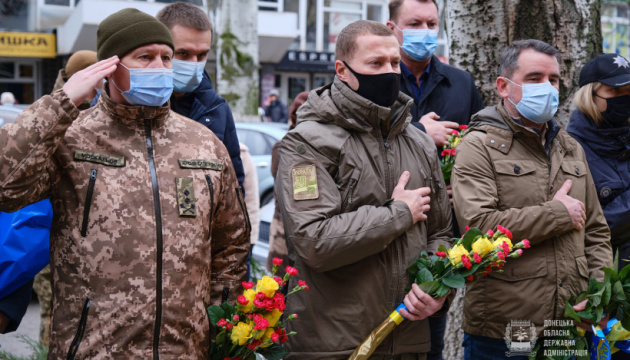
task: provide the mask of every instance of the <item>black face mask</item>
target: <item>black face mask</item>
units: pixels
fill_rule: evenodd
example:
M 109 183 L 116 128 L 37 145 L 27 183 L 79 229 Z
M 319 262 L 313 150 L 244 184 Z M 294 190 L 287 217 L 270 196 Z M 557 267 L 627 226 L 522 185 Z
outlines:
M 623 96 L 614 97 L 608 98 L 602 98 L 606 100 L 607 108 L 602 114 L 604 118 L 613 128 L 618 127 L 630 126 L 628 120 L 630 117 L 630 95 L 625 95 Z M 599 95 L 595 94 L 596 96 L 600 97 Z
M 400 89 L 400 74 L 396 73 L 387 73 L 370 75 L 357 73 L 344 61 L 345 66 L 352 72 L 357 79 L 360 87 L 356 90 L 353 89 L 356 93 L 378 105 L 384 107 L 391 107 L 397 99 Z M 345 81 L 344 83 L 352 89 Z

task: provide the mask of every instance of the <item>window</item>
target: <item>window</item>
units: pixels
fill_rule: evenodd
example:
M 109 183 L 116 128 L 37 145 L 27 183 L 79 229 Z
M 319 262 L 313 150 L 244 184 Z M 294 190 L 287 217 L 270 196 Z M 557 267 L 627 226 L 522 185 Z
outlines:
M 0 93 L 7 91 L 12 92 L 19 104 L 29 104 L 35 101 L 39 97 L 35 95 L 40 91 L 37 84 L 37 69 L 36 60 L 4 61 L 0 60 Z
M 254 156 L 267 155 L 271 155 L 271 151 L 272 147 L 275 142 L 274 139 L 267 135 L 260 132 L 254 130 L 244 129 L 238 129 L 237 134 L 239 141 L 243 142 L 248 148 L 251 155 Z
M 606 53 L 617 53 L 627 58 L 629 54 L 629 40 L 628 28 L 630 24 L 628 17 L 628 4 L 612 3 L 602 3 L 602 20 L 603 52 Z

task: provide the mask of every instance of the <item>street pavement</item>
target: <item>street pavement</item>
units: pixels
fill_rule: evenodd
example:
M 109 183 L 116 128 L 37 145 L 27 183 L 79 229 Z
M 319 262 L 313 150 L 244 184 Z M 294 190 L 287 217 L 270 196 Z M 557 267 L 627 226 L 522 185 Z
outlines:
M 13 355 L 27 357 L 32 355 L 32 351 L 18 336 L 23 335 L 29 337 L 37 342 L 39 338 L 40 316 L 39 318 L 40 311 L 40 307 L 36 300 L 31 302 L 23 319 L 20 325 L 16 331 L 8 334 L 0 335 L 0 349 Z

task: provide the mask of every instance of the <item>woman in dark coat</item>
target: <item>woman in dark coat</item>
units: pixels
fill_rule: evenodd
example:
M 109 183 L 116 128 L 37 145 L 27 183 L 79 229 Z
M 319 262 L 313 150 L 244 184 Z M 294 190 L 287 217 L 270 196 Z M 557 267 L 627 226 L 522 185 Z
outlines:
M 630 122 L 630 65 L 626 59 L 617 54 L 602 54 L 587 62 L 580 74 L 580 87 L 575 97 L 576 110 L 572 114 L 567 131 L 583 146 L 594 182 L 596 186 L 600 203 L 611 231 L 611 241 L 614 252 L 619 255 L 619 269 L 628 264 L 630 253 Z

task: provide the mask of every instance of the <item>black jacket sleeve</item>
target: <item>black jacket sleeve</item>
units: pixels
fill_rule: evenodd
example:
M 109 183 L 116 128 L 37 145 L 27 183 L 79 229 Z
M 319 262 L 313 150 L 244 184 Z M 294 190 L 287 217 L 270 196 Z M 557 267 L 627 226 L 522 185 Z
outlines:
M 12 332 L 17 329 L 26 311 L 31 299 L 33 280 L 30 280 L 10 294 L 1 299 L 0 300 L 0 312 L 7 316 L 10 321 L 4 333 Z

